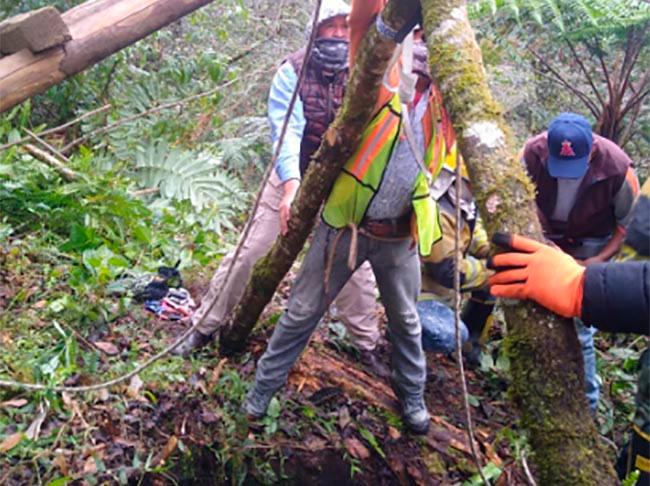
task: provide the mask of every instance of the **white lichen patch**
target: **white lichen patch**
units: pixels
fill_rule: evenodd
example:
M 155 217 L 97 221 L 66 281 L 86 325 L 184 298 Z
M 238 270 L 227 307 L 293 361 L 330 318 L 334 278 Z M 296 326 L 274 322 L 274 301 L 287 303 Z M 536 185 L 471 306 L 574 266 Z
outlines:
M 437 29 L 433 32 L 433 36 L 441 36 L 447 38 L 452 31 L 457 29 L 455 28 L 459 23 L 468 22 L 468 17 L 466 8 L 463 4 L 463 6 L 455 7 L 450 13 L 450 18 L 443 21 Z
M 485 207 L 489 214 L 493 214 L 497 211 L 499 206 L 500 206 L 502 201 L 499 195 L 497 194 L 493 194 L 486 199 Z
M 494 150 L 504 146 L 505 144 L 505 134 L 495 122 L 486 120 L 473 123 L 464 131 L 464 138 L 471 139 L 479 150 Z

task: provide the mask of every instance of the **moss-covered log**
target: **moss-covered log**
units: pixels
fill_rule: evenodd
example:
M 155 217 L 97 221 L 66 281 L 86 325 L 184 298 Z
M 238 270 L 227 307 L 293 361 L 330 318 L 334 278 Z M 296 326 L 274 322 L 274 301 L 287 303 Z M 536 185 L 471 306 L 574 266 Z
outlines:
M 589 412 L 584 392 L 584 375 L 581 351 L 574 327 L 570 321 L 561 319 L 534 305 L 518 303 L 507 306 L 505 314 L 508 326 L 507 348 L 510 356 L 513 380 L 511 396 L 520 410 L 522 422 L 529 433 L 541 484 L 557 485 L 616 484 L 616 478 Z M 519 233 L 540 240 L 544 237 L 536 215 L 533 186 L 515 155 L 517 151 L 498 105 L 493 99 L 487 84 L 480 51 L 468 19 L 465 2 L 461 0 L 422 0 L 424 21 L 433 75 L 438 83 L 457 132 L 461 152 L 467 164 L 476 197 L 490 234 L 498 230 Z
M 258 261 L 254 267 L 246 289 L 240 302 L 233 313 L 231 324 L 222 331 L 220 341 L 224 349 L 235 350 L 241 349 L 263 310 L 272 297 L 281 280 L 287 273 L 310 233 L 321 205 L 344 164 L 359 144 L 362 132 L 371 119 L 384 73 L 396 46 L 394 42 L 379 35 L 376 28 L 372 26 L 361 44 L 347 90 L 343 105 L 336 118 L 326 133 L 320 148 L 314 156 L 314 160 L 304 177 L 297 197 L 292 207 L 288 234 L 279 237 L 267 255 Z M 416 4 L 410 4 L 406 7 L 400 2 L 393 0 L 386 7 L 385 20 L 389 26 L 399 28 L 415 14 Z

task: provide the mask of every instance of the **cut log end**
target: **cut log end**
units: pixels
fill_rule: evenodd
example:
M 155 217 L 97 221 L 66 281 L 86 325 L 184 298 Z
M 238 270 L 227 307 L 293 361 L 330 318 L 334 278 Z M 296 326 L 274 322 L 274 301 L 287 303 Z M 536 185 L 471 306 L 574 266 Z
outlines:
M 57 9 L 53 7 L 44 7 L 44 8 L 9 18 L 0 24 L 0 51 L 4 54 L 11 54 L 27 48 L 33 53 L 37 53 L 71 40 L 71 35 L 67 26 Z

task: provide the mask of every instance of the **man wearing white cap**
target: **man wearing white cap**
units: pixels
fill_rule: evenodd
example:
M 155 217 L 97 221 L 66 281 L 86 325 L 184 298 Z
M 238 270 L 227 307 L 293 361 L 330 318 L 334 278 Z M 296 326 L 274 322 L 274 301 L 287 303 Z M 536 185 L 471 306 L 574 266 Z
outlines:
M 309 63 L 288 126 L 276 163 L 275 169 L 264 188 L 259 207 L 253 218 L 251 229 L 230 276 L 212 310 L 208 309 L 227 272 L 233 253 L 226 255 L 214 276 L 207 294 L 193 318 L 195 322 L 208 312 L 202 324 L 174 353 L 184 355 L 209 343 L 214 333 L 224 322 L 243 294 L 252 268 L 258 259 L 268 252 L 279 233 L 286 234 L 291 204 L 297 193 L 301 178 L 320 144 L 322 136 L 334 118 L 341 104 L 348 77 L 348 31 L 347 18 L 351 8 L 343 0 L 323 0 L 319 13 L 315 43 L 311 53 L 307 56 L 304 48 L 288 56 L 278 69 L 273 79 L 268 100 L 268 113 L 274 149 L 279 141 L 280 134 L 303 61 Z M 380 337 L 374 279 L 370 265 L 366 263 L 357 270 L 335 302 L 339 317 L 345 324 L 361 354 L 362 362 L 374 373 L 387 377 L 389 371 L 377 358 L 373 351 Z

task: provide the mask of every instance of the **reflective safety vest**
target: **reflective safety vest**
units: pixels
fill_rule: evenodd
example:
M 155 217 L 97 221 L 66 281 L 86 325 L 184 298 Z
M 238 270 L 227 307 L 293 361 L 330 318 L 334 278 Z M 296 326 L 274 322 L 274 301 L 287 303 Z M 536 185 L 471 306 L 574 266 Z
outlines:
M 395 95 L 388 103 L 381 108 L 364 131 L 358 148 L 346 163 L 334 184 L 323 210 L 322 217 L 325 223 L 334 228 L 341 229 L 352 223 L 360 226 L 373 198 L 378 190 L 395 146 L 400 140 L 402 113 L 399 96 Z M 420 254 L 424 257 L 428 256 L 434 243 L 442 237 L 437 204 L 430 194 L 430 188 L 425 174 L 421 170 L 415 180 L 412 195 L 412 203 L 414 211 L 414 219 L 411 224 L 413 236 L 417 239 Z M 448 152 L 443 121 L 447 114 L 441 108 L 439 92 L 432 86 L 428 109 L 423 118 L 427 146 L 424 163 L 434 178 L 438 175 L 445 157 L 455 154 L 455 143 L 451 129 L 452 143 Z M 432 108 L 438 112 L 432 114 Z

